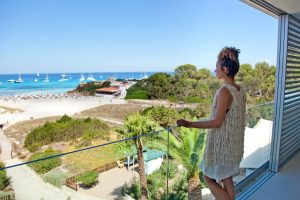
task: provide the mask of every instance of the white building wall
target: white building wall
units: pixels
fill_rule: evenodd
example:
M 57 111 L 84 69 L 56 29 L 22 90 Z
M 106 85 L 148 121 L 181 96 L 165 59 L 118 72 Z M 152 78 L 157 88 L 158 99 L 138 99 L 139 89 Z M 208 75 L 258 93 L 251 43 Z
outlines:
M 262 119 L 260 119 L 254 128 L 250 128 L 246 127 L 245 133 L 244 148 L 244 154 L 243 159 L 240 164 L 240 168 L 257 168 L 263 165 L 263 164 L 269 160 L 272 130 L 273 122 L 268 120 Z
M 163 160 L 162 156 L 161 158 L 160 156 L 159 158 L 149 161 L 145 163 L 146 174 L 149 175 L 154 172 L 154 171 L 159 169 L 161 167 Z

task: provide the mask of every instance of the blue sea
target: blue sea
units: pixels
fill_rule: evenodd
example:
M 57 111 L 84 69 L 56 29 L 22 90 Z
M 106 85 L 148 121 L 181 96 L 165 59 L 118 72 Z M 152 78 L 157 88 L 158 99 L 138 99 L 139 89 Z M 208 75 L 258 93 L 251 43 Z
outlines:
M 102 73 L 66 73 L 62 74 L 58 73 L 48 74 L 6 74 L 0 75 L 0 95 L 10 96 L 19 95 L 24 95 L 35 94 L 33 95 L 41 94 L 45 94 L 64 93 L 71 90 L 75 89 L 80 83 L 80 79 L 83 75 L 85 79 L 83 82 L 88 82 L 87 77 L 93 77 L 97 81 L 107 80 L 108 78 L 113 77 L 117 79 L 141 79 L 146 78 L 157 72 L 104 72 Z M 23 80 L 19 83 L 13 82 L 8 82 L 8 80 L 18 80 L 20 78 Z M 48 76 L 49 82 L 45 81 Z

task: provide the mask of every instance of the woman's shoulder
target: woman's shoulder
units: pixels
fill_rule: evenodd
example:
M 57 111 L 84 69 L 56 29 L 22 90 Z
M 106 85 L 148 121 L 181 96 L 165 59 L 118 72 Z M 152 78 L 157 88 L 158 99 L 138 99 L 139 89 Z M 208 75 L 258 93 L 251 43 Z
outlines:
M 235 87 L 227 83 L 223 83 L 219 89 L 218 91 L 219 95 L 220 93 L 225 94 L 232 95 L 233 91 L 235 88 Z
M 238 84 L 233 84 L 235 85 L 231 84 L 225 83 L 220 87 L 220 89 L 225 88 L 229 89 L 227 90 L 233 93 L 234 92 L 239 92 L 237 93 L 244 92 L 243 86 L 242 86 Z
M 221 98 L 232 98 L 233 96 L 233 95 L 229 88 L 227 87 L 220 87 L 218 91 L 218 96 Z

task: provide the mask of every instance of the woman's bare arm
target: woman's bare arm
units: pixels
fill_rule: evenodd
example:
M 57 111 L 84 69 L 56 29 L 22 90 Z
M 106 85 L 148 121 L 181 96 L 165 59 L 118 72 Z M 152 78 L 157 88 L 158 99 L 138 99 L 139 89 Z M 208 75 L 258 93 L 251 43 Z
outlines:
M 219 128 L 222 124 L 225 118 L 227 109 L 229 108 L 232 102 L 233 97 L 232 96 L 228 89 L 224 87 L 219 92 L 217 102 L 217 106 L 215 118 L 211 120 L 207 121 L 203 121 L 193 122 L 187 121 L 183 119 L 178 120 L 177 123 L 178 126 L 181 126 L 193 128 Z

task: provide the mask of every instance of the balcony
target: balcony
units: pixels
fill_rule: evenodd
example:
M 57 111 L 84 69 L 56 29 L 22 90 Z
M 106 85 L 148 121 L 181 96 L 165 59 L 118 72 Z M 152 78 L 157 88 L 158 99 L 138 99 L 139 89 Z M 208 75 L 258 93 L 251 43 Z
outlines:
M 139 138 L 160 137 L 161 145 L 159 151 L 164 152 L 158 156 L 148 160 L 147 152 L 141 153 L 147 157 L 143 159 L 144 169 L 150 178 L 149 185 L 153 186 L 151 194 L 153 198 L 169 198 L 173 192 L 181 191 L 179 185 L 174 189 L 174 178 L 184 178 L 185 168 L 168 152 L 171 148 L 169 139 L 176 136 L 171 128 L 145 133 L 137 137 L 128 137 L 106 143 L 100 143 L 84 148 L 65 149 L 61 143 L 62 152 L 53 152 L 49 151 L 41 157 L 37 156 L 26 161 L 15 159 L 7 161 L 6 168 L 2 167 L 11 179 L 13 185 L 14 193 L 8 191 L 5 198 L 18 199 L 118 199 L 123 198 L 122 191 L 129 193 L 138 188 L 129 186 L 139 179 L 138 166 L 133 160 L 136 156 L 127 145 L 121 145 Z M 299 124 L 299 87 L 300 51 L 299 4 L 297 0 L 285 1 L 243 0 L 261 10 L 278 18 L 279 22 L 278 57 L 276 80 L 276 90 L 274 106 L 273 124 L 269 126 L 270 140 L 260 145 L 261 149 L 247 149 L 249 157 L 257 150 L 256 154 L 265 155 L 256 163 L 254 158 L 245 161 L 240 174 L 236 176 L 237 199 L 298 199 L 300 167 L 299 162 L 300 156 L 299 151 L 300 147 Z M 55 163 L 64 163 L 59 165 L 52 171 L 38 165 L 49 160 L 51 165 Z M 210 195 L 203 190 L 204 199 L 211 199 Z M 173 193 L 178 197 L 184 193 Z M 150 147 L 154 150 L 159 147 Z M 127 151 L 118 151 L 120 148 Z M 3 153 L 8 149 L 2 149 Z M 34 167 L 36 173 L 32 172 Z M 125 184 L 129 185 L 124 189 Z M 89 180 L 96 180 L 95 182 Z
M 139 136 L 128 137 L 104 143 L 101 142 L 96 145 L 89 145 L 85 148 L 73 149 L 64 149 L 66 145 L 61 143 L 56 149 L 60 148 L 61 152 L 55 152 L 46 149 L 47 153 L 42 156 L 33 157 L 23 160 L 16 158 L 6 161 L 6 173 L 11 179 L 14 195 L 16 199 L 89 199 L 130 199 L 129 195 L 135 192 L 134 186 L 138 186 L 139 176 L 139 168 L 137 156 L 136 139 L 141 138 L 144 144 L 143 150 L 145 173 L 148 179 L 148 186 L 151 193 L 151 199 L 159 199 L 163 198 L 170 199 L 175 196 L 187 194 L 179 185 L 175 185 L 176 179 L 186 179 L 186 167 L 178 157 L 174 153 L 174 140 L 183 145 L 184 141 L 192 138 L 184 137 L 184 134 L 193 135 L 202 140 L 199 150 L 203 149 L 205 132 L 204 130 L 199 134 L 199 129 L 178 128 L 174 126 L 147 133 L 143 133 Z M 253 107 L 248 109 L 247 120 L 248 128 L 246 128 L 245 149 L 246 154 L 240 166 L 241 170 L 234 178 L 236 187 L 250 175 L 254 174 L 256 170 L 269 161 L 270 145 L 270 139 L 272 131 L 272 123 L 273 113 L 272 109 L 267 109 L 273 107 L 273 102 Z M 213 199 L 202 178 L 202 191 L 203 199 Z M 190 156 L 178 143 L 176 148 L 180 148 L 181 153 L 186 157 Z M 88 185 L 84 182 L 92 176 L 96 177 L 94 182 Z M 268 112 L 260 113 L 262 110 L 268 110 Z M 150 138 L 158 140 L 151 142 Z M 264 150 L 263 156 L 261 150 L 262 147 Z M 195 165 L 199 165 L 200 159 Z M 178 199 L 186 199 L 184 196 Z M 201 152 L 198 157 L 201 159 Z M 182 180 L 185 185 L 186 181 Z

